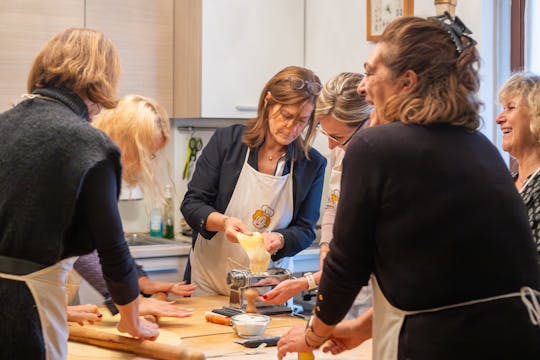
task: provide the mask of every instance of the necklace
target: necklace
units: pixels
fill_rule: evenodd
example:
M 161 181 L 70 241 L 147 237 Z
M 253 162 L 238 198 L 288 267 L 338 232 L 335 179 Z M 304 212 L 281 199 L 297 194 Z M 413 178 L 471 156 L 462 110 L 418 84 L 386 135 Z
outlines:
M 269 161 L 273 161 L 274 157 L 274 155 L 268 153 L 267 152 L 266 157 L 268 160 Z M 285 151 L 284 153 L 280 154 L 278 158 L 280 158 L 284 156 L 285 155 Z

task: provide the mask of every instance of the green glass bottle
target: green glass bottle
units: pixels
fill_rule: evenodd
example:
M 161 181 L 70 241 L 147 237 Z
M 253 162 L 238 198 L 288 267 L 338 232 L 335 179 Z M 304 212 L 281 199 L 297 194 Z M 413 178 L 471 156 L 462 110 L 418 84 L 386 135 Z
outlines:
M 168 183 L 165 187 L 165 194 L 164 217 L 164 225 L 163 238 L 174 239 L 174 219 L 173 208 L 172 187 Z

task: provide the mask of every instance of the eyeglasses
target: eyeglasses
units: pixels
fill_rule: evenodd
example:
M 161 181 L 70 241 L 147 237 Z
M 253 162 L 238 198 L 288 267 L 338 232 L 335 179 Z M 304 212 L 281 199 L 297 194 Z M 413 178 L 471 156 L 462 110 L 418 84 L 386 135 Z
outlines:
M 337 139 L 331 135 L 327 133 L 321 125 L 319 122 L 316 127 L 319 132 L 328 137 L 328 138 L 336 143 L 341 146 L 345 146 L 351 141 L 353 137 L 364 125 L 368 121 L 369 117 L 360 122 L 348 138 L 343 141 Z
M 300 78 L 287 78 L 286 80 L 290 83 L 292 88 L 296 90 L 300 90 L 304 88 L 305 87 L 308 91 L 310 93 L 315 96 L 319 95 L 322 89 L 322 85 L 318 82 L 308 80 L 304 80 Z

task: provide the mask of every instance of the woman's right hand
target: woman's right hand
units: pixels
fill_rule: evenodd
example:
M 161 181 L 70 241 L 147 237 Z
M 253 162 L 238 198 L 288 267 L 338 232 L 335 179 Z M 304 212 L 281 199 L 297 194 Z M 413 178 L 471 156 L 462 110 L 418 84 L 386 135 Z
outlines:
M 291 279 L 280 282 L 278 285 L 268 292 L 261 296 L 259 300 L 267 303 L 280 305 L 284 303 L 289 299 L 295 295 L 303 290 L 307 290 L 308 287 L 307 280 L 303 277 L 296 279 Z
M 121 317 L 117 327 L 117 329 L 121 332 L 130 334 L 132 337 L 152 341 L 156 340 L 159 334 L 158 325 L 139 317 L 139 299 L 138 298 L 125 305 L 116 305 L 119 310 Z
M 227 240 L 233 243 L 238 243 L 237 235 L 241 233 L 248 235 L 252 235 L 252 233 L 248 230 L 246 226 L 240 219 L 233 217 L 227 217 L 227 219 L 225 222 L 225 233 Z

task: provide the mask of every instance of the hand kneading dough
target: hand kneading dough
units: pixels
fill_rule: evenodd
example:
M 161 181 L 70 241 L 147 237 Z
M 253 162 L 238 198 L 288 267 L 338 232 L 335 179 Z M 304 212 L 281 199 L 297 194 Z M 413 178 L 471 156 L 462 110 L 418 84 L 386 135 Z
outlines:
M 266 250 L 264 246 L 264 240 L 260 232 L 255 232 L 250 236 L 243 234 L 239 234 L 237 238 L 241 246 L 246 252 L 250 260 L 250 271 L 253 273 L 258 273 L 265 272 L 268 267 L 270 259 L 270 254 Z

